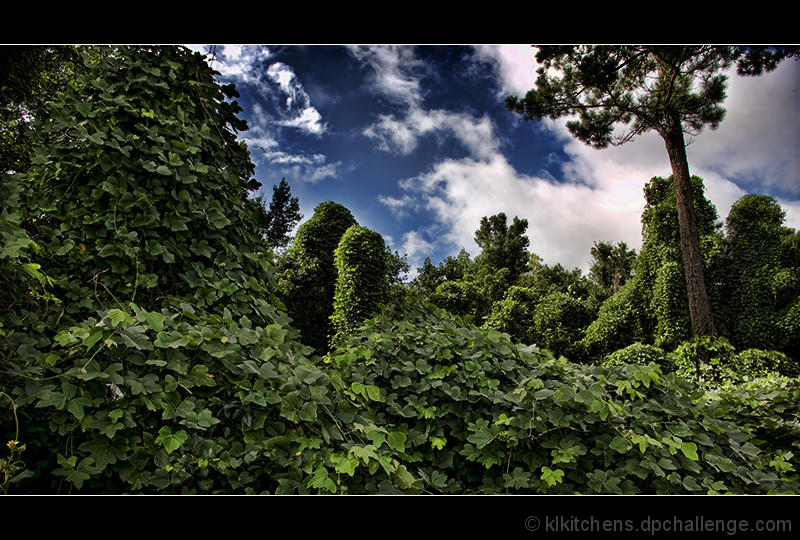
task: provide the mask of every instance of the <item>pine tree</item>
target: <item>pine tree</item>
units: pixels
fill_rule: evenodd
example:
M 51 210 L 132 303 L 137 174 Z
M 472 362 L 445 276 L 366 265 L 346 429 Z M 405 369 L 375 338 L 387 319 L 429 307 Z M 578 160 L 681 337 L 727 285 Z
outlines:
M 259 232 L 266 241 L 272 248 L 285 249 L 292 241 L 291 231 L 303 217 L 300 211 L 298 198 L 291 195 L 290 185 L 283 177 L 278 186 L 273 186 L 273 194 L 268 210 L 265 206 L 267 201 L 262 197 L 257 197 L 255 201 L 258 207 L 256 211 L 259 216 Z

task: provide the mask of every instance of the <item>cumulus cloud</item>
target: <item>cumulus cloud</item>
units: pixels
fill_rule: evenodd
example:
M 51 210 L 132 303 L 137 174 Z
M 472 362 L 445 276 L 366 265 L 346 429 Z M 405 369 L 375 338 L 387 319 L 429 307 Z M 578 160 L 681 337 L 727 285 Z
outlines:
M 425 69 L 425 63 L 416 58 L 412 47 L 391 45 L 381 45 L 379 46 L 353 46 L 348 48 L 351 55 L 371 71 L 368 79 L 370 88 L 376 93 L 396 104 L 416 106 L 423 100 L 418 70 Z
M 274 60 L 275 56 L 268 47 L 249 45 L 227 45 L 216 47 L 214 57 L 213 65 L 220 73 L 223 78 L 236 84 L 254 89 L 254 93 L 270 98 L 283 106 L 276 108 L 274 116 L 261 115 L 256 121 L 268 121 L 274 125 L 295 128 L 312 135 L 319 135 L 327 131 L 327 126 L 318 110 L 311 104 L 311 99 L 291 67 L 279 61 Z
M 510 95 L 524 96 L 526 92 L 535 86 L 537 64 L 534 57 L 534 51 L 530 45 L 508 45 L 502 46 L 484 45 L 474 47 L 474 57 L 476 62 L 485 62 L 492 65 L 497 76 L 496 81 L 496 95 L 500 100 Z
M 427 250 L 448 247 L 454 254 L 462 247 L 475 256 L 479 250 L 474 241 L 474 234 L 482 217 L 504 212 L 510 220 L 515 216 L 529 220 L 527 235 L 531 242 L 530 249 L 552 265 L 559 263 L 568 268 L 577 267 L 587 271 L 593 240 L 634 238 L 640 234 L 639 216 L 642 206 L 628 184 L 600 190 L 579 184 L 554 183 L 546 179 L 521 175 L 498 153 L 490 159 L 478 160 L 470 158 L 443 161 L 436 164 L 430 172 L 405 180 L 402 184 L 407 193 L 401 198 L 384 198 L 383 202 L 394 212 L 401 212 L 411 208 L 420 208 L 431 216 L 438 226 L 434 230 L 416 231 L 412 239 Z M 419 242 L 426 237 L 425 243 Z
M 207 46 L 202 47 L 203 52 L 214 53 L 209 58 L 212 62 L 212 67 L 219 72 L 222 77 L 238 85 L 252 85 L 260 90 L 265 89 L 265 83 L 261 75 L 261 66 L 272 58 L 272 54 L 269 48 L 265 47 L 248 45 L 217 45 L 212 49 Z
M 376 123 L 366 127 L 363 134 L 378 141 L 378 147 L 383 150 L 408 155 L 416 149 L 421 138 L 428 136 L 441 140 L 448 138 L 456 140 L 471 154 L 481 158 L 488 158 L 498 151 L 498 146 L 491 120 L 487 115 L 477 119 L 467 114 L 438 110 L 429 111 L 414 107 L 401 117 L 396 116 L 382 115 Z
M 247 87 L 252 94 L 258 97 L 249 107 L 248 131 L 240 135 L 247 143 L 255 164 L 269 164 L 277 175 L 314 183 L 324 179 L 337 177 L 341 169 L 341 162 L 328 163 L 326 156 L 316 153 L 291 153 L 286 151 L 282 129 L 293 129 L 302 134 L 318 137 L 326 133 L 328 128 L 321 114 L 314 106 L 311 99 L 292 67 L 275 59 L 275 55 L 268 47 L 247 45 L 217 46 L 213 65 L 224 79 L 242 87 Z

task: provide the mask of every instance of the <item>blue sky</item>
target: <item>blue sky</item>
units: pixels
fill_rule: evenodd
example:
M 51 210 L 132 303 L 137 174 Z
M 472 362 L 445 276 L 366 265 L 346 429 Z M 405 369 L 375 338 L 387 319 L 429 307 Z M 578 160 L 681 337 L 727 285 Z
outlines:
M 626 242 L 629 247 L 640 249 L 644 183 L 654 176 L 669 176 L 669 164 L 662 140 L 653 132 L 616 149 L 594 150 L 570 137 L 562 121 L 525 122 L 504 109 L 505 96 L 522 95 L 535 84 L 534 50 L 525 45 L 435 46 L 217 45 L 213 65 L 224 83 L 235 82 L 250 130 L 239 134 L 249 146 L 266 198 L 285 176 L 307 220 L 319 203 L 331 200 L 348 207 L 359 223 L 382 234 L 390 248 L 406 255 L 414 273 L 428 255 L 435 265 L 464 248 L 474 257 L 480 252 L 472 239 L 482 217 L 500 213 L 527 219 L 530 249 L 548 264 L 588 270 L 594 241 Z M 725 107 L 728 113 L 718 130 L 702 132 L 688 147 L 690 172 L 705 179 L 706 193 L 723 220 L 732 204 L 745 193 L 771 194 L 787 212 L 786 226 L 800 229 L 800 61 L 784 61 L 777 71 L 753 79 L 731 75 Z M 206 53 L 210 46 L 192 46 Z

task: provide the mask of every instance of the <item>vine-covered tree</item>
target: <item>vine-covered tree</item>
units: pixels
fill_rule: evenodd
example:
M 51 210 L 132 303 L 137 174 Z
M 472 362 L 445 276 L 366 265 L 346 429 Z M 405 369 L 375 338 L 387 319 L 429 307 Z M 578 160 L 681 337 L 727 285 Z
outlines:
M 782 349 L 796 337 L 786 334 L 782 320 L 800 296 L 800 253 L 792 249 L 797 233 L 783 224 L 786 213 L 774 199 L 765 195 L 746 195 L 738 200 L 732 207 L 726 221 L 726 245 L 729 258 L 726 289 L 732 343 L 738 347 L 764 349 Z
M 682 257 L 691 317 L 692 330 L 695 335 L 713 335 L 715 331 L 703 267 L 692 194 L 685 135 L 694 136 L 707 126 L 714 130 L 723 119 L 727 69 L 738 61 L 739 75 L 757 75 L 775 68 L 780 61 L 797 53 L 798 47 L 772 49 L 764 47 L 742 48 L 723 46 L 602 46 L 548 46 L 539 48 L 535 58 L 540 65 L 536 86 L 521 99 L 513 95 L 506 99 L 506 107 L 528 120 L 578 115 L 578 119 L 567 121 L 567 127 L 576 138 L 596 148 L 623 144 L 648 131 L 655 130 L 664 141 L 671 166 L 678 206 Z M 624 132 L 615 131 L 616 126 L 624 126 Z
M 587 328 L 583 340 L 587 354 L 597 358 L 638 341 L 671 349 L 692 336 L 692 328 L 681 255 L 681 246 L 678 229 L 678 214 L 676 197 L 671 178 L 654 177 L 644 186 L 646 205 L 641 217 L 643 245 L 635 260 L 634 275 L 613 295 L 604 302 L 595 321 Z M 693 208 L 695 212 L 702 248 L 702 263 L 708 270 L 712 285 L 709 289 L 710 306 L 720 314 L 721 292 L 717 284 L 723 280 L 724 253 L 722 249 L 722 239 L 715 207 L 704 197 L 704 185 L 700 177 L 692 177 Z
M 299 227 L 293 244 L 279 264 L 277 279 L 278 294 L 284 303 L 288 313 L 294 320 L 293 324 L 300 332 L 305 343 L 320 350 L 327 348 L 332 330 L 330 318 L 333 313 L 333 305 L 336 283 L 336 269 L 334 259 L 334 253 L 342 237 L 349 228 L 358 224 L 352 214 L 346 207 L 332 201 L 326 201 L 316 207 L 313 216 Z
M 334 253 L 334 259 L 337 275 L 331 320 L 335 336 L 345 336 L 366 319 L 376 313 L 380 305 L 388 300 L 390 288 L 389 273 L 389 258 L 383 238 L 380 234 L 365 227 L 353 226 L 346 231 Z

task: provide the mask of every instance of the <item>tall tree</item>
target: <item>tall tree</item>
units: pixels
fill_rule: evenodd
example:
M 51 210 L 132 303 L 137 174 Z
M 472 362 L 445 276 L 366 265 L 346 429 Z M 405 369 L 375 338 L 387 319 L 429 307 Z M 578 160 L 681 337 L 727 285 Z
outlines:
M 256 211 L 259 216 L 259 232 L 271 247 L 281 249 L 287 247 L 292 239 L 290 232 L 303 217 L 300 211 L 298 198 L 291 195 L 291 188 L 284 177 L 279 184 L 273 187 L 273 194 L 268 209 L 266 205 L 266 199 L 260 196 L 253 201 L 257 207 Z
M 589 271 L 591 278 L 602 288 L 609 293 L 616 293 L 632 275 L 636 256 L 636 250 L 629 250 L 625 242 L 621 242 L 616 245 L 603 241 L 595 243 L 591 251 L 594 262 Z
M 535 89 L 530 90 L 522 100 L 513 95 L 506 99 L 506 108 L 522 115 L 527 120 L 578 115 L 578 119 L 567 121 L 567 127 L 576 138 L 596 148 L 623 144 L 648 131 L 655 130 L 664 141 L 671 166 L 678 207 L 681 247 L 693 334 L 698 335 L 714 335 L 714 329 L 701 256 L 684 135 L 695 136 L 706 126 L 715 129 L 723 119 L 725 112 L 721 105 L 726 96 L 727 70 L 736 62 L 739 75 L 757 75 L 773 69 L 784 59 L 798 54 L 799 47 L 768 48 L 764 47 L 743 48 L 724 46 L 548 46 L 539 48 L 535 58 L 540 65 Z M 618 124 L 627 128 L 620 132 L 614 130 Z
M 508 269 L 508 283 L 513 284 L 528 268 L 529 255 L 527 249 L 529 245 L 529 239 L 525 235 L 528 225 L 528 220 L 515 217 L 509 226 L 505 213 L 501 213 L 488 217 L 483 217 L 480 224 L 480 228 L 475 232 L 475 241 L 482 250 L 476 261 L 479 266 L 493 270 Z

